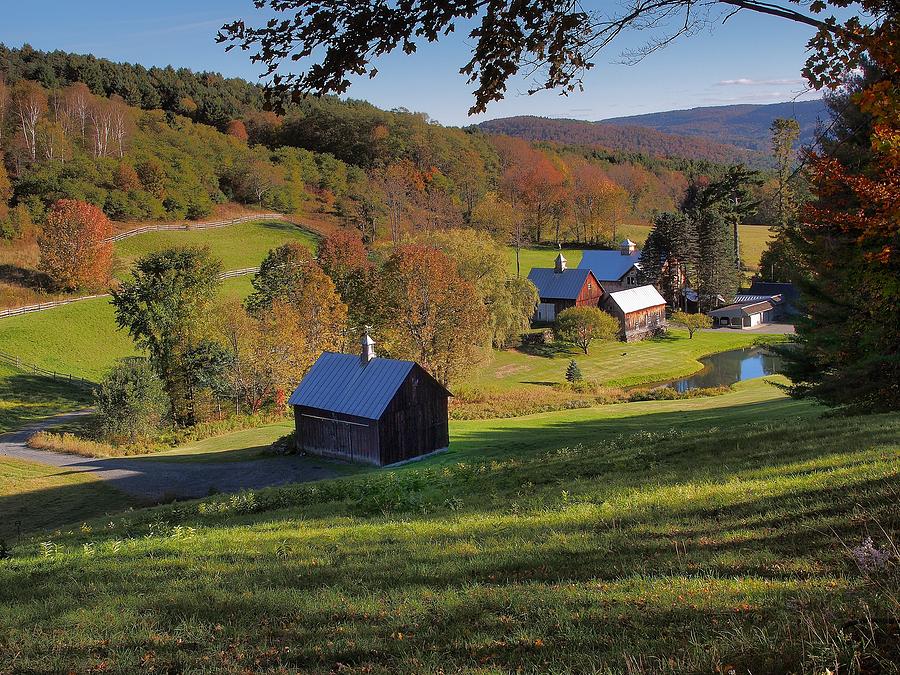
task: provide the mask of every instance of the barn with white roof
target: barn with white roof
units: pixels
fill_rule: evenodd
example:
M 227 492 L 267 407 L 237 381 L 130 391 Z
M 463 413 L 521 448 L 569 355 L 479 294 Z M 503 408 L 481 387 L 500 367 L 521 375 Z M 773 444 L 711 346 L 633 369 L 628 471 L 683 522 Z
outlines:
M 657 334 L 667 328 L 666 313 L 666 301 L 653 285 L 645 285 L 606 294 L 603 300 L 603 309 L 617 318 L 620 324 L 620 338 L 628 342 L 635 341 Z

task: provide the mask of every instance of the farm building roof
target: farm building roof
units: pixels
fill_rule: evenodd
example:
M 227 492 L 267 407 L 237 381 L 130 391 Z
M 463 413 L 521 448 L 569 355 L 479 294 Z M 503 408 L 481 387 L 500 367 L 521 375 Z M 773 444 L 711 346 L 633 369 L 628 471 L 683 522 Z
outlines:
M 749 316 L 753 314 L 757 314 L 774 309 L 773 303 L 769 300 L 755 301 L 741 303 L 739 302 L 720 307 L 710 311 L 709 315 L 714 317 L 723 316 Z
M 541 299 L 557 299 L 576 300 L 591 272 L 589 269 L 567 269 L 561 272 L 548 268 L 531 268 L 528 278 L 537 288 Z
M 733 304 L 742 304 L 765 301 L 769 301 L 775 304 L 782 302 L 782 295 L 765 295 L 743 294 L 740 293 L 735 296 Z
M 642 252 L 638 251 L 624 256 L 620 250 L 584 250 L 578 269 L 590 269 L 599 282 L 608 281 L 616 281 L 620 279 L 634 266 L 639 264 Z
M 374 420 L 379 419 L 412 369 L 417 365 L 413 362 L 383 358 L 374 358 L 367 363 L 355 354 L 323 352 L 290 397 L 289 404 L 298 405 Z
M 661 295 L 653 285 L 646 285 L 638 287 L 611 293 L 610 298 L 625 314 L 666 304 L 666 300 Z
M 781 295 L 783 299 L 789 302 L 793 302 L 798 299 L 799 293 L 796 285 L 789 283 L 753 281 L 749 289 L 745 291 L 742 290 L 743 293 L 768 296 Z

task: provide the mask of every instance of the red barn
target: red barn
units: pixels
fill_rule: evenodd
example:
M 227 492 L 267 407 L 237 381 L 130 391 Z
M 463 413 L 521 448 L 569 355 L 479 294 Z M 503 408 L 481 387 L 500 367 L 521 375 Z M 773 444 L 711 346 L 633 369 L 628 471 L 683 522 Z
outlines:
M 568 308 L 578 306 L 598 306 L 603 293 L 601 286 L 590 269 L 568 269 L 566 260 L 560 252 L 556 259 L 554 268 L 532 268 L 528 277 L 538 290 L 540 301 L 534 317 L 534 322 L 547 323 L 554 322 L 558 314 Z

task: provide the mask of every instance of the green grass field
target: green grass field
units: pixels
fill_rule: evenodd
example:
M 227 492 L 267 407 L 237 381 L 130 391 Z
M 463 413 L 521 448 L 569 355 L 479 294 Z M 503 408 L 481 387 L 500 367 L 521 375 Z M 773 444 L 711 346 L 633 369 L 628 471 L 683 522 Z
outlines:
M 287 420 L 255 428 L 237 431 L 193 442 L 164 452 L 156 453 L 146 459 L 157 459 L 163 461 L 192 461 L 206 462 L 239 461 L 259 458 L 268 455 L 269 446 L 281 437 L 291 432 L 294 427 L 293 420 Z
M 533 248 L 524 248 L 520 250 L 520 265 L 522 277 L 527 277 L 530 270 L 535 267 L 553 268 L 556 256 L 561 252 L 553 247 L 537 247 Z M 563 248 L 562 252 L 567 261 L 569 267 L 576 268 L 582 258 L 582 249 Z M 514 248 L 507 248 L 507 267 L 511 275 L 515 275 L 516 269 L 516 256 Z
M 209 246 L 212 256 L 222 261 L 222 270 L 240 269 L 258 265 L 270 250 L 289 241 L 299 241 L 314 249 L 316 237 L 290 223 L 270 221 L 259 221 L 242 223 L 214 229 L 190 231 L 164 231 L 147 233 L 124 239 L 116 243 L 115 250 L 118 268 L 124 272 L 128 270 L 137 259 L 151 252 L 174 246 Z
M 758 380 L 740 384 L 733 393 L 709 399 L 631 404 L 536 416 L 524 420 L 456 423 L 452 452 L 395 470 L 137 511 L 20 544 L 0 569 L 0 671 L 112 670 L 397 673 L 454 672 L 479 673 L 725 673 L 852 672 L 853 660 L 868 664 L 867 672 L 889 672 L 896 659 L 896 573 L 863 577 L 846 551 L 871 535 L 879 547 L 898 534 L 897 484 L 900 477 L 900 414 L 828 419 L 812 404 L 786 400 L 778 390 Z
M 53 530 L 61 525 L 76 523 L 112 512 L 120 512 L 133 503 L 128 497 L 97 479 L 85 474 L 0 456 L 0 538 L 11 544 L 20 531 Z
M 116 360 L 137 353 L 128 333 L 116 328 L 113 308 L 107 297 L 78 302 L 47 310 L 0 320 L 0 349 L 44 368 L 98 381 Z M 250 292 L 250 276 L 224 280 L 221 292 L 222 297 L 243 297 Z
M 548 385 L 564 381 L 566 368 L 572 358 L 577 362 L 585 378 L 607 386 L 621 387 L 662 381 L 688 375 L 703 368 L 697 359 L 713 353 L 746 347 L 759 340 L 761 336 L 734 331 L 712 330 L 698 332 L 689 340 L 687 330 L 671 329 L 666 336 L 633 343 L 609 342 L 592 345 L 586 357 L 578 348 L 553 345 L 547 347 L 493 351 L 491 359 L 467 378 L 465 385 L 487 390 L 516 388 L 525 385 Z

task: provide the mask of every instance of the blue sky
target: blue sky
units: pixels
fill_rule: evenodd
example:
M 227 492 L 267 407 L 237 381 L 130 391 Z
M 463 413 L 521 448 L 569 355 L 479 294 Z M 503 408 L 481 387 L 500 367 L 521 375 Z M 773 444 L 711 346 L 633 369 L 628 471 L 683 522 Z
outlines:
M 471 87 L 457 71 L 468 59 L 468 37 L 462 31 L 435 45 L 422 45 L 415 56 L 391 55 L 378 62 L 379 77 L 356 81 L 348 94 L 388 109 L 400 107 L 425 112 L 442 123 L 461 125 L 495 117 L 528 114 L 593 120 L 665 110 L 737 103 L 765 103 L 818 97 L 807 91 L 800 75 L 812 29 L 778 19 L 741 12 L 722 25 L 682 40 L 636 65 L 620 64 L 621 50 L 639 46 L 645 39 L 637 33 L 601 56 L 594 70 L 585 77 L 585 92 L 562 97 L 550 91 L 527 97 L 528 82 L 514 81 L 505 100 L 491 105 L 485 115 L 468 117 Z M 4 2 L 0 41 L 11 47 L 27 42 L 37 49 L 60 49 L 122 61 L 216 71 L 255 80 L 262 69 L 249 62 L 248 53 L 235 50 L 227 54 L 213 41 L 217 29 L 227 20 L 242 17 L 251 22 L 259 15 L 251 0 L 156 0 L 152 2 L 93 0 L 39 0 L 35 2 Z

